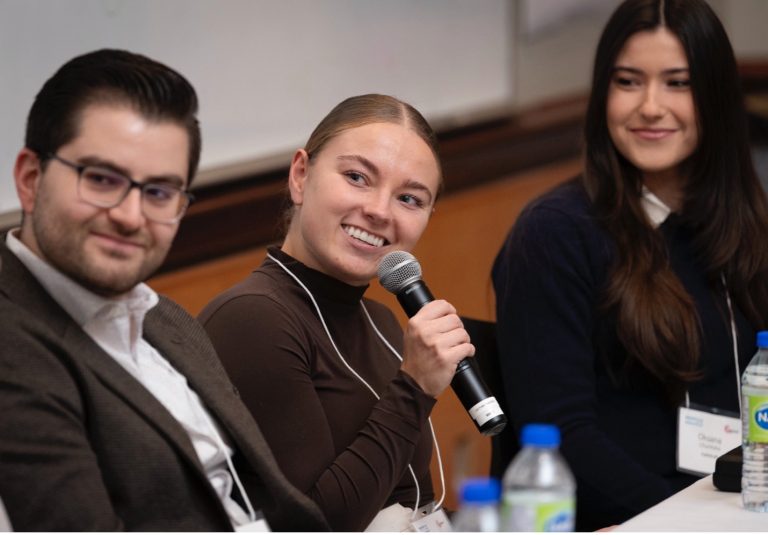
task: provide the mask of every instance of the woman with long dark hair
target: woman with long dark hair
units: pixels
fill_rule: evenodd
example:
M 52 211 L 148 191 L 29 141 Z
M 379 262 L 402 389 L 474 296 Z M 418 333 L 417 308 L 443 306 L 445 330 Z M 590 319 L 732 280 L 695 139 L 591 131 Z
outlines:
M 502 362 L 512 415 L 516 425 L 539 420 L 557 423 L 563 434 L 562 450 L 577 478 L 577 529 L 589 530 L 624 521 L 694 481 L 697 452 L 688 449 L 684 425 L 678 430 L 678 414 L 704 419 L 713 412 L 739 414 L 738 377 L 754 351 L 755 330 L 768 326 L 768 209 L 750 157 L 746 118 L 733 51 L 720 21 L 704 0 L 628 0 L 620 5 L 609 20 L 598 44 L 585 127 L 585 160 L 583 174 L 531 203 L 519 218 L 496 261 L 493 271 Z

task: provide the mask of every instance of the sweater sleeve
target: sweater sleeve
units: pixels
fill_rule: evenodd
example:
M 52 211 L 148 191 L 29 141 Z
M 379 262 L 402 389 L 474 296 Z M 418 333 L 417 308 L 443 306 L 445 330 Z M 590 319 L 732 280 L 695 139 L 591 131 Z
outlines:
M 281 468 L 289 480 L 318 504 L 334 531 L 362 531 L 386 503 L 396 485 L 406 473 L 422 428 L 436 400 L 422 392 L 412 379 L 400 371 L 381 394 L 364 424 L 349 445 L 337 444 L 328 419 L 346 416 L 327 412 L 316 390 L 310 356 L 317 343 L 308 336 L 298 316 L 272 295 L 242 295 L 227 301 L 205 317 L 204 324 L 223 363 L 246 405 L 254 415 Z
M 552 206 L 534 205 L 520 217 L 496 261 L 493 276 L 497 299 L 497 325 L 501 364 L 509 406 L 517 429 L 527 422 L 544 421 L 556 424 L 562 432 L 562 452 L 577 479 L 577 520 L 580 530 L 590 530 L 621 522 L 669 496 L 673 492 L 664 478 L 649 471 L 628 454 L 601 429 L 597 413 L 598 403 L 607 402 L 597 397 L 595 369 L 599 364 L 593 344 L 601 286 L 596 267 L 607 258 L 600 248 L 606 245 L 587 216 L 568 212 Z

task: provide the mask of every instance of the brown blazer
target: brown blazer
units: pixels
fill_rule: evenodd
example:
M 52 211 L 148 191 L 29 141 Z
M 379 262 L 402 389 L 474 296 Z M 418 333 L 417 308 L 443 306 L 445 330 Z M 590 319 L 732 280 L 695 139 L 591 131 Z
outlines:
M 56 531 L 66 530 L 217 531 L 232 530 L 228 517 L 206 477 L 185 430 L 143 386 L 93 342 L 6 247 L 4 234 L 0 239 L 0 494 L 15 530 Z M 272 530 L 310 531 L 327 530 L 327 525 L 317 506 L 290 484 L 281 473 L 261 433 L 227 377 L 203 329 L 181 307 L 162 297 L 160 303 L 147 314 L 144 325 L 145 338 L 183 375 L 221 425 L 237 451 L 233 460 L 254 507 L 264 511 Z

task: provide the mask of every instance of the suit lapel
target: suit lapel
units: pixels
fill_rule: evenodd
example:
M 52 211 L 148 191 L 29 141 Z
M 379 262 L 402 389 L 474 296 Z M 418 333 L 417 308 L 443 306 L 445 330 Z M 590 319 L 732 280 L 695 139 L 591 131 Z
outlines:
M 145 337 L 176 369 L 186 377 L 191 388 L 195 390 L 216 419 L 229 434 L 249 466 L 265 486 L 259 491 L 262 504 L 279 509 L 286 514 L 283 518 L 288 524 L 326 526 L 325 519 L 316 505 L 289 483 L 277 467 L 277 463 L 252 417 L 235 393 L 208 340 L 203 333 L 200 340 L 191 340 L 186 328 L 182 333 L 175 320 L 163 316 L 162 302 L 147 314 L 144 327 Z M 98 346 L 55 301 L 11 251 L 6 248 L 4 235 L 0 235 L 0 295 L 37 319 L 42 329 L 47 329 L 54 340 L 59 340 L 67 353 L 79 364 L 93 372 L 107 389 L 112 391 L 144 418 L 179 451 L 181 457 L 193 465 L 200 477 L 205 479 L 205 474 L 188 436 L 181 426 L 157 399 L 132 376 Z
M 147 315 L 144 327 L 147 340 L 154 345 L 187 380 L 190 387 L 196 392 L 212 415 L 229 437 L 245 462 L 239 465 L 238 469 L 253 475 L 261 482 L 253 486 L 248 486 L 249 497 L 260 507 L 276 512 L 286 526 L 314 526 L 328 529 L 326 521 L 316 504 L 292 485 L 278 468 L 277 462 L 252 416 L 237 394 L 202 327 L 184 313 L 184 319 L 175 318 L 174 305 L 167 304 L 161 297 L 161 303 Z
M 271 453 L 261 433 L 253 433 L 257 428 L 252 421 L 252 417 L 243 404 L 220 364 L 212 348 L 201 347 L 182 333 L 172 321 L 161 321 L 152 311 L 145 320 L 144 331 L 147 339 L 181 374 L 185 376 L 190 387 L 200 398 L 207 409 L 249 459 L 258 464 L 263 463 L 263 452 Z M 247 455 L 253 449 L 258 451 L 257 455 Z
M 76 361 L 90 369 L 101 381 L 104 386 L 112 391 L 144 418 L 173 444 L 189 462 L 193 464 L 202 472 L 202 467 L 187 434 L 181 426 L 157 399 L 127 371 L 97 345 L 53 298 L 47 292 L 27 269 L 5 245 L 5 236 L 0 237 L 0 293 L 4 294 L 8 299 L 40 320 L 40 324 L 48 328 L 53 335 L 60 340 L 67 353 L 73 357 Z
M 189 385 L 199 396 L 211 414 L 233 442 L 236 450 L 242 454 L 247 464 L 243 468 L 254 472 L 270 491 L 260 495 L 262 505 L 267 505 L 266 501 L 271 501 L 273 506 L 281 500 L 290 499 L 316 514 L 315 506 L 292 486 L 278 468 L 277 462 L 252 416 L 240 399 L 221 365 L 209 340 L 200 326 L 200 340 L 190 339 L 190 332 L 181 333 L 174 321 L 162 316 L 162 301 L 158 311 L 148 314 L 145 323 L 145 333 L 147 338 L 187 380 Z
M 161 403 L 128 372 L 98 346 L 50 295 L 5 244 L 5 235 L 0 233 L 0 293 L 39 320 L 77 361 L 88 367 L 109 388 L 146 419 L 183 453 L 185 457 L 202 471 L 198 458 L 186 432 Z M 198 346 L 181 333 L 174 321 L 170 320 L 158 309 L 164 306 L 162 302 L 147 314 L 144 324 L 144 336 L 187 380 L 190 386 L 201 398 L 206 406 L 246 453 L 249 443 L 258 451 L 269 451 L 260 433 L 254 440 L 247 423 L 252 418 L 240 401 L 217 360 L 213 361 L 219 368 L 215 369 L 211 358 Z M 250 457 L 262 458 L 257 454 Z
M 100 379 L 104 385 L 124 400 L 126 404 L 130 406 L 147 420 L 178 449 L 186 460 L 191 463 L 203 474 L 203 468 L 187 433 L 178 422 L 159 401 L 136 379 L 112 358 L 101 349 L 98 345 L 73 322 L 74 328 L 69 328 L 65 334 L 65 342 L 74 354 L 79 354 L 83 361 Z

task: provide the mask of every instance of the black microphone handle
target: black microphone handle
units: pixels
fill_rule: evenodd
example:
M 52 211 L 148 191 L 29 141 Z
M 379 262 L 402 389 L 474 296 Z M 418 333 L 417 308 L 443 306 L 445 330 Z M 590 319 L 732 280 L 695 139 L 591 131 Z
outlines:
M 397 293 L 398 300 L 409 318 L 414 316 L 418 311 L 431 301 L 434 301 L 434 297 L 424 282 L 419 279 L 404 288 Z
M 463 359 L 457 366 L 451 385 L 457 397 L 472 417 L 473 421 L 483 435 L 492 436 L 497 434 L 506 427 L 507 420 L 494 397 L 480 375 L 471 364 L 469 359 Z M 422 280 L 417 280 L 396 293 L 399 302 L 408 316 L 412 317 L 424 306 L 435 299 L 426 285 Z M 482 424 L 478 424 L 478 419 L 484 420 Z

